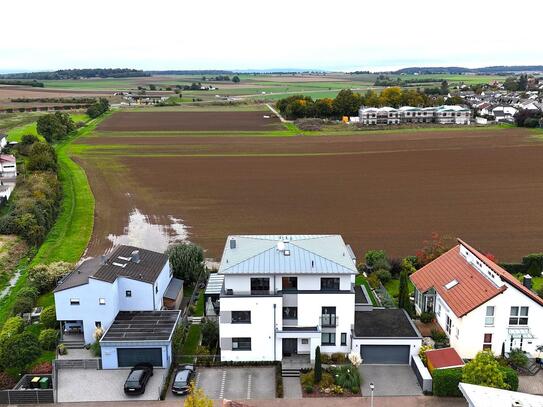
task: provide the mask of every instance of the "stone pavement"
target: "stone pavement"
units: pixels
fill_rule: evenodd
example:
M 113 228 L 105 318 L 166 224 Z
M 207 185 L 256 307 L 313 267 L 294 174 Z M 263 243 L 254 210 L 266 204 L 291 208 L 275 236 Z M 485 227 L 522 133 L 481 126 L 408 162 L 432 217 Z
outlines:
M 543 395 L 543 370 L 540 370 L 536 375 L 532 376 L 519 376 L 519 386 L 518 391 L 521 392 L 533 394 L 538 395 Z
M 283 377 L 283 390 L 285 399 L 302 399 L 302 392 L 301 385 L 299 377 Z

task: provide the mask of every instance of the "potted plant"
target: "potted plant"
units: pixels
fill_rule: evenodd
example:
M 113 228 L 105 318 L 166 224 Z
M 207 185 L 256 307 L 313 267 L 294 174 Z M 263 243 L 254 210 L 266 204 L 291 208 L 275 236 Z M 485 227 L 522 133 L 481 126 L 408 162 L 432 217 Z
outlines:
M 536 350 L 538 353 L 538 355 L 535 360 L 536 360 L 536 363 L 541 364 L 542 364 L 540 355 L 543 350 L 543 345 L 539 345 L 536 349 Z

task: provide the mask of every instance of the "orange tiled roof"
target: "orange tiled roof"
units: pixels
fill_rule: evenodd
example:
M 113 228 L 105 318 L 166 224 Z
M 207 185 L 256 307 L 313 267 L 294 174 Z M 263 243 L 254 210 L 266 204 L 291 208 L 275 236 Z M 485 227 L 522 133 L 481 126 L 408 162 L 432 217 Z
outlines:
M 460 253 L 460 245 L 457 245 L 433 261 L 411 275 L 411 280 L 420 292 L 425 292 L 432 288 L 441 296 L 457 317 L 462 317 L 474 309 L 506 290 L 506 286 L 498 287 L 470 265 Z M 459 283 L 449 289 L 445 289 L 445 285 L 455 280 Z M 467 244 L 465 247 L 472 250 Z

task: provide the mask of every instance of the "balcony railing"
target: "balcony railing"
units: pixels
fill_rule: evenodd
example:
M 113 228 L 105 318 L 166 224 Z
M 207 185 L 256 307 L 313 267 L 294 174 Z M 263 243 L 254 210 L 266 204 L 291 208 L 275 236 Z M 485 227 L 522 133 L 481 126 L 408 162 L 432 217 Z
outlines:
M 324 314 L 320 316 L 320 325 L 323 327 L 336 327 L 338 324 L 338 317 L 334 314 Z

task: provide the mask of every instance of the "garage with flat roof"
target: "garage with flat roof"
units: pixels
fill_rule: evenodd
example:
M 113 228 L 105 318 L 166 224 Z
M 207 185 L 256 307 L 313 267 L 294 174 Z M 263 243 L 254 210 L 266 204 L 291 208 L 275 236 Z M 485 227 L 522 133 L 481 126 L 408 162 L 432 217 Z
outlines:
M 111 326 L 105 333 L 100 341 L 102 356 L 102 369 L 111 369 L 132 367 L 139 363 L 150 363 L 156 367 L 168 368 L 172 361 L 172 337 L 180 316 L 180 311 L 163 310 L 163 311 L 120 311 Z
M 412 356 L 417 354 L 421 345 L 422 337 L 404 309 L 374 309 L 370 311 L 355 311 L 355 322 L 352 339 L 354 352 L 359 352 L 364 364 L 401 365 L 409 365 Z

